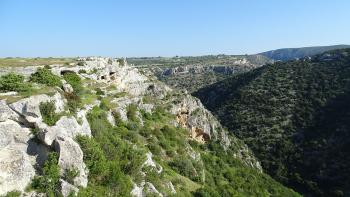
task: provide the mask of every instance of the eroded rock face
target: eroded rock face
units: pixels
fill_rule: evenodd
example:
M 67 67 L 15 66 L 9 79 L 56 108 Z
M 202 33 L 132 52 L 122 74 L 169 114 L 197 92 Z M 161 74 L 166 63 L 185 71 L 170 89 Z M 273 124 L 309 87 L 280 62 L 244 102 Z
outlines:
M 74 185 L 79 186 L 86 187 L 88 182 L 87 175 L 87 171 L 85 165 L 83 161 L 83 153 L 79 145 L 75 141 L 68 137 L 64 137 L 58 136 L 55 140 L 55 150 L 59 153 L 59 157 L 58 164 L 60 167 L 61 171 L 61 175 L 63 175 L 64 174 L 66 170 L 76 170 L 80 173 L 79 174 L 74 180 Z
M 226 143 L 230 143 L 226 135 L 227 135 L 223 130 L 218 122 L 212 114 L 207 110 L 204 107 L 200 101 L 192 96 L 186 95 L 177 104 L 173 104 L 171 111 L 172 114 L 176 115 L 177 122 L 183 127 L 188 129 L 190 134 L 191 138 L 199 142 L 203 143 L 207 141 L 212 138 L 221 140 Z

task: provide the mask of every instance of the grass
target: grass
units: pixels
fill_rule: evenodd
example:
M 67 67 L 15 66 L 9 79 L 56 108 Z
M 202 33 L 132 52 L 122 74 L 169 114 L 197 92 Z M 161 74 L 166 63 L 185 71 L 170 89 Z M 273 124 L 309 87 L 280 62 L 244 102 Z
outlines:
M 74 63 L 78 62 L 74 59 L 76 58 L 52 58 L 48 57 L 50 58 L 0 58 L 0 67 L 12 67 L 31 66 L 48 65 L 57 64 L 65 64 Z
M 183 190 L 193 192 L 202 187 L 201 185 L 193 181 L 188 178 L 176 173 L 174 176 L 171 176 L 167 177 L 166 175 L 166 179 L 171 180 L 169 181 L 173 182 L 174 186 L 175 187 L 177 191 L 179 191 Z M 177 187 L 179 187 L 180 185 L 181 189 Z M 176 184 L 176 183 L 180 183 L 181 184 Z
M 4 100 L 6 100 L 8 104 L 13 103 L 22 99 L 25 98 L 36 95 L 44 94 L 53 95 L 57 90 L 57 88 L 45 86 L 43 85 L 38 85 L 38 86 L 32 89 L 30 90 L 32 91 L 22 92 L 21 92 L 16 95 L 4 96 L 0 96 L 0 100 L 6 99 Z

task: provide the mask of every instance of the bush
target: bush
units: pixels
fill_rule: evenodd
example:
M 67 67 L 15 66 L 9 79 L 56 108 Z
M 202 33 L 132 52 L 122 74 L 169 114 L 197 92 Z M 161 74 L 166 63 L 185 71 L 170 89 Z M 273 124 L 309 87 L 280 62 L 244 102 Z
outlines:
M 83 89 L 81 78 L 75 73 L 73 72 L 68 72 L 64 73 L 63 77 L 67 82 L 68 83 L 72 86 L 75 94 L 80 94 Z
M 47 125 L 52 126 L 59 120 L 60 116 L 59 114 L 55 113 L 55 102 L 53 101 L 47 101 L 49 102 L 44 102 L 40 103 L 39 107 L 40 109 L 41 114 L 43 118 L 43 123 L 44 121 Z
M 31 185 L 32 187 L 40 192 L 45 193 L 49 196 L 55 196 L 55 193 L 59 192 L 57 190 L 59 186 L 60 173 L 60 169 L 58 165 L 58 155 L 56 152 L 53 152 L 49 153 L 48 158 L 45 163 L 43 169 L 42 174 L 43 175 L 34 177 L 34 178 Z
M 31 75 L 30 81 L 37 83 L 44 84 L 50 86 L 62 86 L 62 83 L 60 77 L 53 74 L 49 69 L 45 68 L 39 68 L 36 72 Z
M 29 90 L 30 86 L 28 84 L 24 83 L 24 76 L 13 73 L 9 73 L 9 74 L 2 76 L 1 75 L 0 82 L 0 91 L 16 91 L 18 92 L 25 91 Z

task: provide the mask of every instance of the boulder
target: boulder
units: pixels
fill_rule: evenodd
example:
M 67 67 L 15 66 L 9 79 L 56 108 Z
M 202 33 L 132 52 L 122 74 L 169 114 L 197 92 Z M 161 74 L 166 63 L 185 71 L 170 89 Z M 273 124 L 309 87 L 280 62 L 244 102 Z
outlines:
M 60 136 L 58 136 L 55 140 L 55 151 L 59 153 L 59 157 L 58 164 L 60 167 L 62 176 L 66 171 L 67 170 L 72 170 L 74 169 L 78 171 L 78 175 L 74 180 L 74 185 L 84 187 L 86 187 L 88 182 L 87 176 L 87 172 L 85 168 L 85 165 L 83 161 L 83 153 L 78 144 L 72 139 L 68 137 Z

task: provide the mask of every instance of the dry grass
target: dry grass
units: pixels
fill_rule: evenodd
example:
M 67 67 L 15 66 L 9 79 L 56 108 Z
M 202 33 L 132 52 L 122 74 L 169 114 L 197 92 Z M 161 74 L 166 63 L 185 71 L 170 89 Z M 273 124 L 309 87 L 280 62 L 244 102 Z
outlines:
M 64 64 L 68 65 L 70 63 L 77 63 L 76 58 L 0 58 L 0 67 L 12 67 L 31 66 L 48 65 L 57 64 Z

